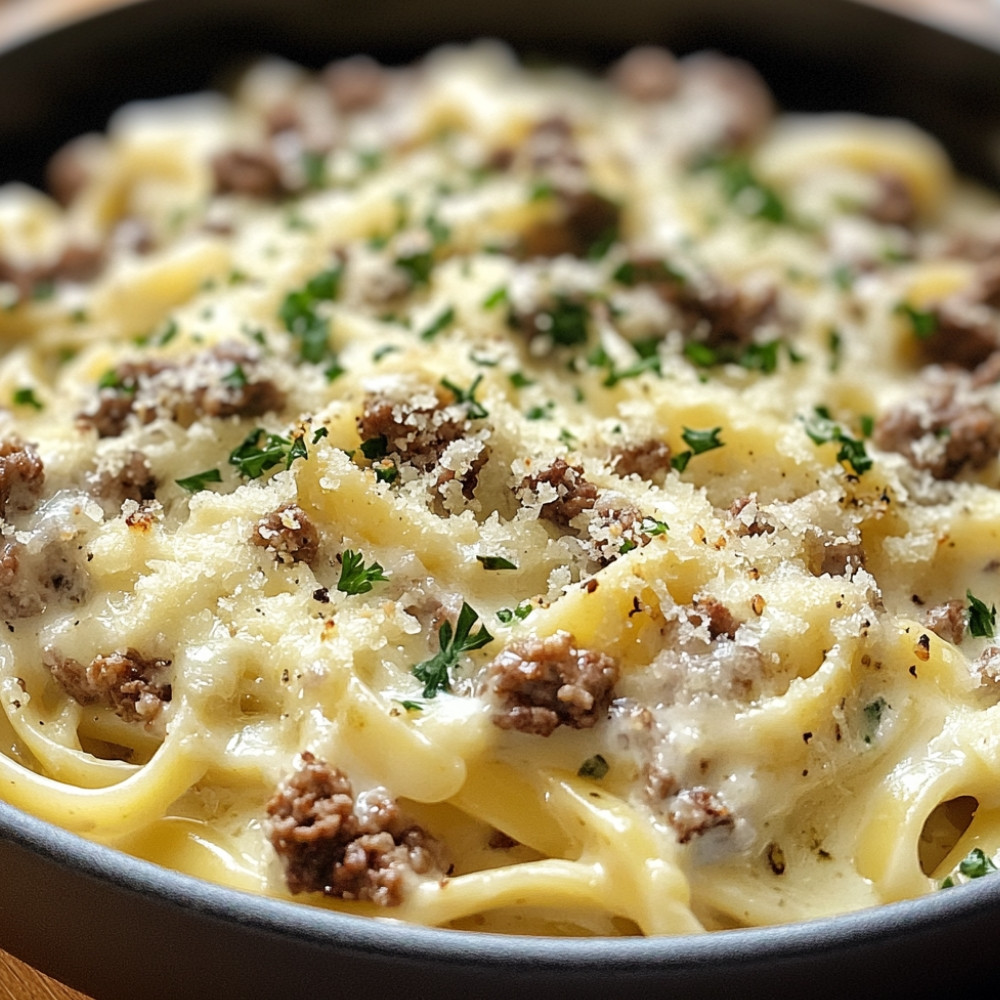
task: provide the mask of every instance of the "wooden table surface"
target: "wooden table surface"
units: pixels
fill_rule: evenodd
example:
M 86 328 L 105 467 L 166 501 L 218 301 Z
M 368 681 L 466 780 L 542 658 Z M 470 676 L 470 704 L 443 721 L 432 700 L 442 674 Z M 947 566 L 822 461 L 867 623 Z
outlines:
M 85 996 L 42 974 L 0 949 L 0 1000 L 89 1000 Z
M 71 18 L 89 10 L 112 6 L 120 0 L 0 0 L 0 40 L 32 33 L 38 26 Z M 913 11 L 934 20 L 950 21 L 966 28 L 982 29 L 1000 38 L 1000 0 L 871 0 L 886 7 Z M 85 996 L 44 975 L 0 949 L 0 1000 L 91 1000 Z

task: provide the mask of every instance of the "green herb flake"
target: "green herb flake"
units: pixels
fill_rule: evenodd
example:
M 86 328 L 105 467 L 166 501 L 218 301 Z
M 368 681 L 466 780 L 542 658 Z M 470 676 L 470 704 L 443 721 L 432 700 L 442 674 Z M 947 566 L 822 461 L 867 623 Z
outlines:
M 247 386 L 248 380 L 244 370 L 240 364 L 235 363 L 231 371 L 221 378 L 222 384 L 232 388 L 243 388 Z
M 682 438 L 695 456 L 716 449 L 723 447 L 725 443 L 718 438 L 723 428 L 719 427 L 704 430 L 700 430 L 683 427 L 682 432 Z
M 422 340 L 428 341 L 433 339 L 441 332 L 451 325 L 455 319 L 455 310 L 453 306 L 449 305 L 444 309 L 421 331 L 419 335 Z
M 13 392 L 13 404 L 16 406 L 28 406 L 40 412 L 45 406 L 38 400 L 33 387 L 20 387 Z
M 737 155 L 715 155 L 704 158 L 695 168 L 715 170 L 725 199 L 745 215 L 778 224 L 790 222 L 789 212 L 779 194 L 771 187 L 760 180 L 745 157 Z
M 509 624 L 515 620 L 522 621 L 526 619 L 534 609 L 535 605 L 529 600 L 521 601 L 515 608 L 501 608 L 496 613 L 498 619 L 504 624 Z
M 300 360 L 318 365 L 332 356 L 329 348 L 329 321 L 320 314 L 320 304 L 335 300 L 339 293 L 343 267 L 338 264 L 315 275 L 300 289 L 291 292 L 286 295 L 279 309 L 279 317 L 284 326 L 298 342 Z
M 314 432 L 312 438 L 312 444 L 316 444 L 323 438 L 329 437 L 329 429 L 325 426 L 319 426 Z
M 880 696 L 865 706 L 863 710 L 865 729 L 863 737 L 865 743 L 870 744 L 881 722 L 885 709 L 890 707 L 883 697 Z
M 386 457 L 388 446 L 388 440 L 384 434 L 361 441 L 360 449 L 365 458 L 375 461 Z
M 496 556 L 487 556 L 477 555 L 475 559 L 482 565 L 485 570 L 516 570 L 518 567 L 512 562 L 504 557 Z
M 918 308 L 904 301 L 897 304 L 894 311 L 908 320 L 913 334 L 918 340 L 927 340 L 937 332 L 939 327 L 939 321 L 935 312 Z
M 467 414 L 470 419 L 484 419 L 490 414 L 475 398 L 475 393 L 483 378 L 482 372 L 473 380 L 468 389 L 463 389 L 445 378 L 441 379 L 441 385 L 453 393 L 456 403 L 465 405 L 467 409 Z
M 866 452 L 864 442 L 847 434 L 839 424 L 833 420 L 828 409 L 819 405 L 810 416 L 804 420 L 804 428 L 807 434 L 815 444 L 820 445 L 833 442 L 841 445 L 836 457 L 838 462 L 847 463 L 856 475 L 861 475 L 872 467 L 873 462 Z
M 423 703 L 411 700 L 402 700 L 398 702 L 402 708 L 403 708 L 408 712 L 418 712 L 423 711 L 424 707 Z
M 464 601 L 455 626 L 449 621 L 443 622 L 439 629 L 439 652 L 432 657 L 414 666 L 411 672 L 424 684 L 423 698 L 434 698 L 440 690 L 449 691 L 451 686 L 449 672 L 457 667 L 462 654 L 476 650 L 491 642 L 493 637 L 481 622 L 477 631 L 473 632 L 472 627 L 479 619 L 479 614 Z
M 176 484 L 186 491 L 193 493 L 199 492 L 207 488 L 207 484 L 221 482 L 222 478 L 220 470 L 216 469 L 210 469 L 203 472 L 184 478 L 175 480 Z
M 372 562 L 370 566 L 365 566 L 363 554 L 348 549 L 343 552 L 341 573 L 337 586 L 337 590 L 349 595 L 358 595 L 366 593 L 373 589 L 373 584 L 377 582 L 387 582 L 389 578 L 384 573 L 383 567 L 377 562 Z
M 958 869 L 961 874 L 971 879 L 982 877 L 996 871 L 997 867 L 989 856 L 978 847 L 972 849 L 968 855 L 960 862 Z
M 534 385 L 535 381 L 526 377 L 521 371 L 515 371 L 508 376 L 510 384 L 515 388 L 522 389 Z
M 327 180 L 327 162 L 325 153 L 313 150 L 307 150 L 302 153 L 300 162 L 307 188 L 317 190 L 326 186 Z
M 594 780 L 602 780 L 609 773 L 609 765 L 606 759 L 600 754 L 595 754 L 584 761 L 578 769 L 578 776 Z
M 293 438 L 287 438 L 256 428 L 250 432 L 241 444 L 230 453 L 229 460 L 244 478 L 251 479 L 258 478 L 266 471 L 284 462 L 286 468 L 290 468 L 295 458 L 308 458 L 304 437 L 300 435 Z
M 393 483 L 399 477 L 399 471 L 395 464 L 388 460 L 384 460 L 380 463 L 372 466 L 377 481 L 389 484 Z
M 406 273 L 414 286 L 423 286 L 429 283 L 434 264 L 434 259 L 431 251 L 415 251 L 405 253 L 397 256 L 394 261 L 396 267 Z
M 972 594 L 968 589 L 966 595 L 969 606 L 967 613 L 970 633 L 975 637 L 984 637 L 991 638 L 995 635 L 996 627 L 996 607 L 993 603 L 988 609 L 984 602 Z
M 666 534 L 670 528 L 667 523 L 648 516 L 644 516 L 641 523 L 641 529 L 643 533 L 652 537 Z
M 485 297 L 482 303 L 482 308 L 489 310 L 507 302 L 509 297 L 507 286 L 499 286 Z

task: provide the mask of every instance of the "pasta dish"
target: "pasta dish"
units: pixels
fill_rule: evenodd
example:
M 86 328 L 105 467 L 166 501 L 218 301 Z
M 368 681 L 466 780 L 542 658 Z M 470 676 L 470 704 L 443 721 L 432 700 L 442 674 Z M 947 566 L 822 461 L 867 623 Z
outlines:
M 123 107 L 104 133 L 74 140 L 50 161 L 49 195 L 15 183 L 0 190 L 0 618 L 0 797 L 90 840 L 227 886 L 329 908 L 456 929 L 556 935 L 664 935 L 796 921 L 933 893 L 991 872 L 1000 847 L 1000 661 L 995 604 L 1000 594 L 1000 211 L 996 197 L 956 178 L 939 144 L 911 124 L 847 115 L 780 115 L 756 71 L 724 55 L 635 48 L 599 76 L 568 67 L 526 67 L 498 43 L 438 49 L 416 65 L 394 69 L 354 56 L 315 74 L 276 59 L 251 67 L 230 96 L 200 95 Z

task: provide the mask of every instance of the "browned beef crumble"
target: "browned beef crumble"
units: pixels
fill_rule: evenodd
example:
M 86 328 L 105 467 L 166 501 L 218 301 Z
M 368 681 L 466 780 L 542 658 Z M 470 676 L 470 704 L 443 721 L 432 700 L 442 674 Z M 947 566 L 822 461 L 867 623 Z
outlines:
M 711 52 L 699 52 L 680 61 L 682 87 L 684 91 L 710 95 L 713 103 L 722 109 L 722 118 L 715 144 L 724 149 L 741 149 L 759 140 L 771 125 L 775 115 L 775 103 L 768 87 L 756 70 L 746 62 Z
M 734 640 L 740 622 L 723 603 L 710 596 L 699 596 L 694 599 L 691 610 L 688 614 L 689 619 L 696 627 L 706 623 L 711 640 L 716 640 L 723 636 Z
M 640 255 L 629 258 L 628 265 L 633 276 L 629 283 L 650 285 L 662 301 L 676 309 L 686 337 L 714 349 L 747 347 L 760 327 L 777 322 L 780 318 L 780 302 L 775 286 L 743 287 L 726 283 L 713 275 L 683 276 L 676 272 L 662 259 Z
M 156 678 L 163 673 L 171 661 L 158 658 L 147 658 L 132 648 L 96 656 L 87 667 L 72 658 L 64 656 L 52 647 L 47 647 L 43 652 L 43 662 L 63 689 L 81 705 L 100 705 L 113 709 L 117 715 L 128 722 L 151 722 L 171 699 L 171 684 L 158 682 Z
M 651 438 L 634 444 L 623 446 L 615 450 L 612 456 L 614 472 L 621 476 L 636 475 L 648 481 L 653 481 L 671 469 L 671 450 L 661 439 Z
M 835 540 L 810 536 L 809 553 L 809 568 L 815 575 L 850 576 L 857 570 L 865 567 L 865 553 L 861 540 Z
M 956 599 L 928 609 L 924 615 L 923 622 L 927 628 L 944 640 L 956 644 L 961 643 L 965 633 L 966 621 L 965 605 L 962 600 Z
M 387 71 L 378 63 L 369 57 L 358 55 L 334 62 L 327 66 L 323 73 L 323 80 L 334 107 L 342 114 L 352 114 L 372 107 L 380 103 L 385 94 L 388 81 Z
M 8 283 L 14 286 L 17 302 L 25 301 L 37 295 L 40 289 L 53 283 L 65 281 L 74 282 L 86 282 L 97 276 L 104 264 L 105 252 L 102 247 L 72 243 L 63 248 L 56 260 L 30 266 L 19 266 L 0 256 L 0 283 Z
M 658 764 L 651 764 L 645 771 L 646 782 L 645 787 L 646 797 L 655 808 L 664 812 L 668 823 L 674 830 L 680 844 L 687 844 L 695 837 L 717 827 L 733 827 L 736 820 L 719 795 L 704 787 L 682 788 L 675 775 Z
M 311 565 L 318 555 L 319 535 L 315 526 L 301 508 L 294 504 L 284 504 L 261 519 L 255 526 L 251 535 L 251 542 L 257 546 L 270 549 L 274 554 L 277 561 L 283 563 L 304 562 Z
M 987 404 L 982 394 L 976 392 L 985 369 L 994 367 L 989 363 L 977 370 L 979 377 L 961 372 L 932 369 L 925 378 L 923 392 L 881 413 L 875 424 L 873 439 L 877 447 L 902 454 L 914 468 L 928 470 L 935 479 L 953 479 L 966 469 L 978 470 L 992 461 L 1000 450 L 1000 419 Z
M 109 511 L 118 512 L 127 500 L 132 500 L 138 503 L 155 499 L 157 483 L 146 456 L 139 451 L 130 451 L 118 467 L 91 474 L 88 478 L 88 484 L 98 499 L 104 503 Z
M 6 517 L 9 508 L 22 511 L 31 509 L 40 497 L 44 483 L 45 476 L 43 462 L 34 446 L 12 439 L 0 440 L 0 517 Z
M 917 220 L 917 206 L 911 189 L 900 175 L 892 171 L 882 171 L 876 175 L 877 194 L 875 198 L 867 207 L 867 215 L 873 220 L 881 224 L 911 228 Z
M 675 57 L 665 48 L 649 45 L 634 47 L 612 66 L 609 72 L 611 83 L 628 97 L 640 102 L 653 102 L 669 100 L 677 93 L 681 80 L 680 68 Z
M 304 751 L 299 767 L 281 783 L 267 805 L 271 843 L 283 863 L 287 887 L 291 893 L 314 892 L 349 900 L 368 900 L 382 906 L 395 906 L 404 900 L 409 875 L 441 874 L 441 846 L 420 827 L 406 822 L 396 802 L 382 792 L 372 792 L 363 806 L 356 804 L 351 783 L 344 773 Z
M 284 409 L 287 395 L 270 379 L 260 377 L 257 369 L 261 359 L 242 345 L 220 344 L 181 363 L 152 359 L 121 363 L 111 372 L 113 385 L 99 389 L 94 407 L 76 415 L 79 427 L 95 429 L 100 437 L 120 436 L 131 417 L 145 425 L 161 415 L 188 427 L 198 417 L 259 416 Z M 229 379 L 238 370 L 243 375 L 241 379 Z
M 741 515 L 746 508 L 752 503 L 756 504 L 756 494 L 735 499 L 728 509 L 728 513 L 733 522 L 737 534 L 743 537 L 757 537 L 764 534 L 769 534 L 775 532 L 775 526 L 766 520 L 764 516 L 758 511 L 748 523 Z
M 406 464 L 422 472 L 438 471 L 437 486 L 459 478 L 465 498 L 472 500 L 479 476 L 488 457 L 488 450 L 484 445 L 465 471 L 460 473 L 440 466 L 441 459 L 449 445 L 469 436 L 473 429 L 471 422 L 458 407 L 439 398 L 435 405 L 416 406 L 377 395 L 369 395 L 357 420 L 357 426 L 362 442 L 385 437 L 386 457 L 396 464 Z
M 280 165 L 270 148 L 263 146 L 259 148 L 233 148 L 220 151 L 212 157 L 211 165 L 217 194 L 236 194 L 264 200 L 276 200 L 289 193 L 283 180 Z
M 64 206 L 68 206 L 91 180 L 91 171 L 86 161 L 83 144 L 89 141 L 88 136 L 78 139 L 72 140 L 61 147 L 48 161 L 45 171 L 46 187 L 53 197 Z
M 551 466 L 537 474 L 526 477 L 521 486 L 522 490 L 526 489 L 538 494 L 540 486 L 547 485 L 555 488 L 558 497 L 543 504 L 540 510 L 540 517 L 565 528 L 576 517 L 584 511 L 592 509 L 597 501 L 598 488 L 584 476 L 584 471 L 581 466 L 571 465 L 562 458 L 556 458 Z
M 673 798 L 666 811 L 667 820 L 675 832 L 679 843 L 686 844 L 694 837 L 718 827 L 733 827 L 735 818 L 718 795 L 702 787 L 682 790 Z
M 556 207 L 555 217 L 541 220 L 530 226 L 521 236 L 516 252 L 520 258 L 549 258 L 565 255 L 584 257 L 598 244 L 611 239 L 617 234 L 620 221 L 620 208 L 615 202 L 592 190 L 578 190 L 556 187 L 551 195 Z
M 548 637 L 531 637 L 513 642 L 486 667 L 485 683 L 498 700 L 500 709 L 493 717 L 493 723 L 500 727 L 548 737 L 560 724 L 579 729 L 591 728 L 607 714 L 619 674 L 618 662 L 606 653 L 576 648 L 574 637 L 568 632 L 560 631 Z
M 933 317 L 935 328 L 929 336 L 920 339 L 918 346 L 925 362 L 958 366 L 971 371 L 984 363 L 1000 349 L 1000 264 L 995 258 L 979 265 L 971 286 L 940 301 L 929 310 Z

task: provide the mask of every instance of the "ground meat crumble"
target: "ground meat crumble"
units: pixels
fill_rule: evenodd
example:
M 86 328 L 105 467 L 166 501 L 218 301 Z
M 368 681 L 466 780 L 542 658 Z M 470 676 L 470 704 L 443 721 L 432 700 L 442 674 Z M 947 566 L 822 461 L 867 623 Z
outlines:
M 183 364 L 154 358 L 120 364 L 104 379 L 108 384 L 100 388 L 94 406 L 76 415 L 81 428 L 93 427 L 101 438 L 121 436 L 132 416 L 142 425 L 165 416 L 186 427 L 200 417 L 250 417 L 280 411 L 286 403 L 286 394 L 273 380 L 259 373 L 260 357 L 242 345 L 225 343 L 193 356 Z
M 315 526 L 302 509 L 294 504 L 284 504 L 257 522 L 251 534 L 251 542 L 257 546 L 270 549 L 278 562 L 285 563 L 304 562 L 311 565 L 318 555 L 319 535 Z
M 157 717 L 165 704 L 171 700 L 171 684 L 157 681 L 170 664 L 170 660 L 146 657 L 130 647 L 125 650 L 96 656 L 87 667 L 75 659 L 65 656 L 52 647 L 47 647 L 43 652 L 43 662 L 63 689 L 81 705 L 101 705 L 114 710 L 117 715 L 128 722 L 140 721 L 149 723 Z
M 314 892 L 349 900 L 367 900 L 382 906 L 400 905 L 413 876 L 442 876 L 442 847 L 419 826 L 407 823 L 394 799 L 378 788 L 357 801 L 347 775 L 305 751 L 296 770 L 281 783 L 267 805 L 271 842 L 284 867 L 286 883 L 291 893 Z
M 513 642 L 487 666 L 485 676 L 487 688 L 498 698 L 500 709 L 493 717 L 493 722 L 500 728 L 547 736 L 562 724 L 578 729 L 591 728 L 607 714 L 619 674 L 617 661 L 605 653 L 577 648 L 574 636 L 564 630 L 547 637 L 531 637 Z
M 0 444 L 0 517 L 6 517 L 9 508 L 22 511 L 30 509 L 40 497 L 45 478 L 43 462 L 34 446 L 14 440 L 3 440 Z

